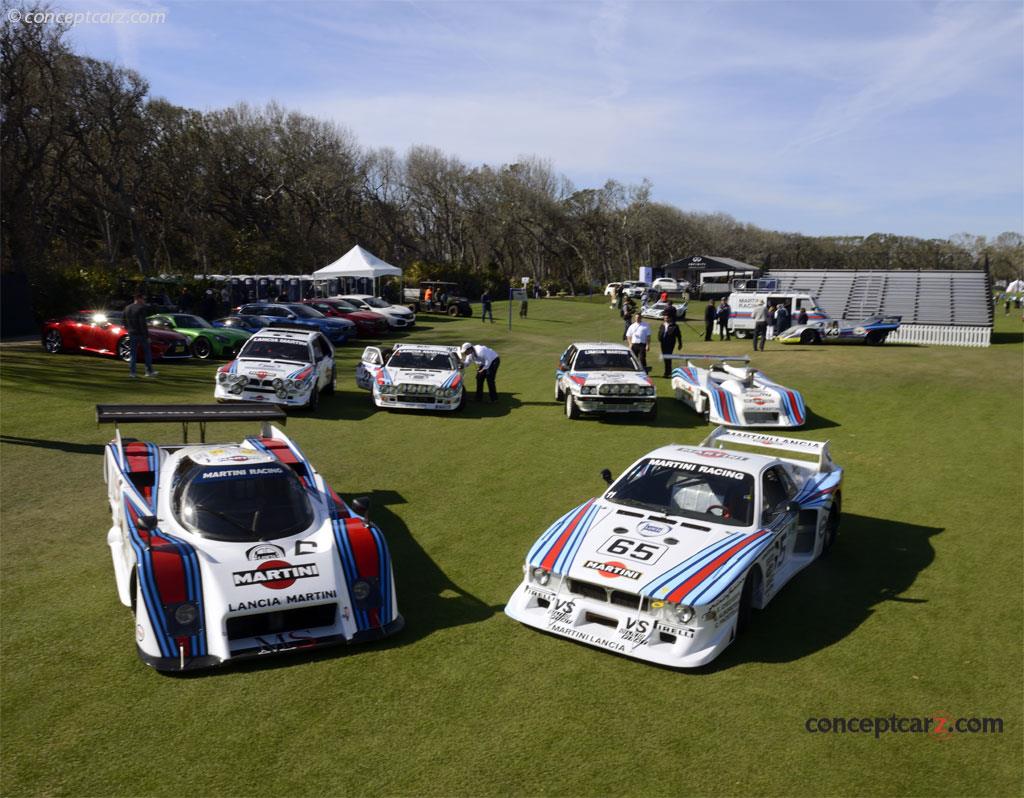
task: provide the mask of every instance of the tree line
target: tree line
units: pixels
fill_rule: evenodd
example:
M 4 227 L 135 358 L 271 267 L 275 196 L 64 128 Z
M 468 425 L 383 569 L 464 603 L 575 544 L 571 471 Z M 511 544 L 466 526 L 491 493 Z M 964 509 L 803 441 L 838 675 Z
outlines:
M 271 104 L 259 109 L 244 104 L 204 113 L 151 96 L 146 80 L 135 71 L 73 53 L 61 25 L 12 22 L 5 2 L 0 37 L 2 116 L 0 123 L 0 244 L 4 271 L 27 276 L 39 313 L 57 312 L 109 291 L 119 277 L 165 274 L 303 274 L 324 266 L 357 243 L 406 270 L 406 280 L 428 277 L 464 280 L 472 288 L 504 286 L 526 275 L 548 288 L 576 293 L 635 274 L 641 265 L 655 266 L 692 255 L 718 255 L 776 268 L 966 269 L 989 263 L 995 278 L 1012 278 L 1024 271 L 1024 235 L 1008 231 L 991 240 L 967 234 L 931 240 L 888 234 L 859 237 L 814 237 L 763 229 L 720 213 L 689 212 L 651 199 L 652 184 L 624 185 L 611 179 L 598 188 L 578 188 L 543 159 L 526 158 L 512 164 L 474 166 L 432 147 L 413 147 L 402 156 L 387 148 L 363 147 L 346 128 Z

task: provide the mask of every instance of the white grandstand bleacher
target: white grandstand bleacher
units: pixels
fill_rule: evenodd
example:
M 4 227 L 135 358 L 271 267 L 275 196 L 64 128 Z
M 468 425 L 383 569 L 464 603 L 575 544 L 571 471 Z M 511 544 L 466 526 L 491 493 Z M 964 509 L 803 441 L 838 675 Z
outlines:
M 770 270 L 770 276 L 779 280 L 780 290 L 806 292 L 816 297 L 820 306 L 833 318 L 853 322 L 860 321 L 876 314 L 902 316 L 901 329 L 888 338 L 892 342 L 921 343 L 966 346 L 989 346 L 993 320 L 990 277 L 984 270 L 963 271 L 807 270 Z

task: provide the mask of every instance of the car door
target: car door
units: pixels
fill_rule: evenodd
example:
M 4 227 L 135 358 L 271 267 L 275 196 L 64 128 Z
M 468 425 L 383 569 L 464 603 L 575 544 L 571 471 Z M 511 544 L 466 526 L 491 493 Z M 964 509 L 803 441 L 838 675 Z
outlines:
M 313 356 L 317 371 L 317 389 L 322 389 L 329 386 L 333 378 L 334 367 L 332 346 L 322 335 L 316 335 L 312 342 Z
M 777 528 L 779 531 L 770 549 L 773 554 L 773 564 L 769 562 L 768 567 L 774 571 L 766 592 L 769 596 L 775 594 L 810 558 L 794 556 L 794 547 L 796 542 L 799 513 L 789 507 L 796 492 L 795 484 L 781 465 L 775 465 L 766 469 L 761 475 L 762 526 Z
M 364 349 L 361 360 L 356 369 L 356 382 L 358 387 L 367 390 L 371 390 L 378 370 L 382 367 L 384 362 L 382 353 L 380 347 L 369 346 Z

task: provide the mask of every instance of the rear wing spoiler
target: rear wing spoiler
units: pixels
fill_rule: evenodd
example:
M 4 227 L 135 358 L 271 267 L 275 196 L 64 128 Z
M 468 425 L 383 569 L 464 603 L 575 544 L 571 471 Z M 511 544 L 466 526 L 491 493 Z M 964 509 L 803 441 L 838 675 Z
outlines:
M 719 354 L 689 354 L 680 353 L 676 354 L 666 354 L 662 355 L 662 360 L 672 360 L 676 359 L 685 360 L 690 359 L 713 360 L 725 362 L 730 361 L 749 363 L 751 358 L 747 355 L 739 356 L 723 356 Z
M 803 453 L 817 456 L 818 472 L 830 472 L 836 468 L 831 457 L 829 442 L 812 441 L 734 430 L 720 425 L 702 441 L 701 446 L 711 448 L 725 448 L 722 443 L 731 442 L 747 446 Z
M 279 406 L 254 403 L 234 403 L 225 405 L 213 404 L 150 404 L 146 405 L 112 404 L 96 405 L 96 424 L 114 424 L 118 434 L 120 423 L 182 423 L 183 443 L 188 443 L 188 426 L 190 422 L 198 422 L 200 430 L 200 441 L 205 443 L 206 423 L 211 422 L 246 421 L 260 421 L 262 437 L 270 437 L 270 421 L 277 421 L 287 424 L 287 414 Z

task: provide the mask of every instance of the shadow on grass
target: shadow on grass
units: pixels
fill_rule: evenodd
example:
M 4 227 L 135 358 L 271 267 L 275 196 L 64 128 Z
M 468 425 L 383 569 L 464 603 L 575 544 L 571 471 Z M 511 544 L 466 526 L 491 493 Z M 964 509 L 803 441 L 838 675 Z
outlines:
M 811 409 L 807 407 L 805 424 L 798 429 L 806 431 L 810 431 L 840 427 L 840 424 L 816 413 Z M 786 431 L 778 431 L 783 435 Z
M 74 454 L 85 454 L 94 455 L 103 454 L 105 446 L 101 444 L 84 444 L 61 441 L 31 438 L 8 435 L 0 435 L 0 444 L 8 444 L 33 447 L 61 451 Z
M 403 521 L 391 508 L 406 503 L 401 494 L 390 490 L 364 490 L 345 495 L 348 500 L 356 496 L 368 496 L 370 500 L 368 516 L 383 532 L 392 558 L 398 607 L 405 623 L 403 629 L 388 638 L 363 644 L 330 646 L 312 651 L 299 650 L 265 658 L 247 659 L 208 671 L 165 672 L 161 675 L 186 679 L 215 677 L 235 673 L 297 666 L 306 663 L 338 658 L 368 650 L 395 648 L 412 644 L 439 630 L 484 621 L 502 609 L 504 605 L 490 606 L 466 591 L 452 581 L 417 542 Z
M 524 405 L 514 394 L 499 392 L 497 402 L 491 403 L 485 390 L 483 401 L 477 402 L 475 398 L 475 390 L 471 389 L 467 394 L 466 403 L 462 410 L 454 411 L 406 409 L 400 408 L 389 410 L 376 407 L 369 391 L 360 390 L 355 393 L 345 390 L 339 390 L 334 397 L 324 397 L 315 415 L 317 418 L 334 419 L 361 420 L 378 413 L 389 413 L 397 415 L 411 415 L 415 416 L 428 415 L 454 419 L 471 420 L 506 416 Z
M 991 335 L 991 345 L 1019 344 L 1024 342 L 1024 332 L 993 332 Z
M 930 539 L 943 529 L 902 523 L 857 515 L 844 514 L 837 542 L 827 557 L 811 564 L 788 583 L 763 611 L 755 612 L 749 630 L 738 638 L 722 655 L 701 672 L 725 669 L 744 662 L 784 663 L 801 659 L 842 641 L 871 616 L 876 606 L 884 602 L 905 603 L 906 627 L 912 627 L 916 606 L 927 602 L 927 597 L 909 592 L 920 573 L 932 563 L 935 553 Z

